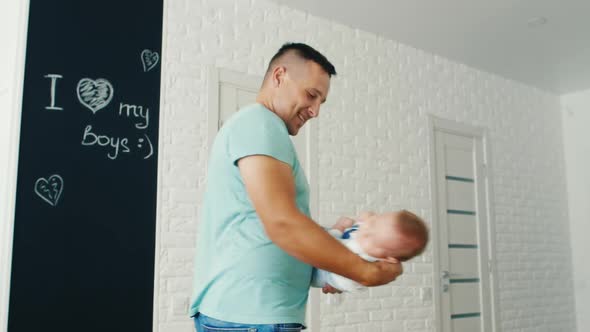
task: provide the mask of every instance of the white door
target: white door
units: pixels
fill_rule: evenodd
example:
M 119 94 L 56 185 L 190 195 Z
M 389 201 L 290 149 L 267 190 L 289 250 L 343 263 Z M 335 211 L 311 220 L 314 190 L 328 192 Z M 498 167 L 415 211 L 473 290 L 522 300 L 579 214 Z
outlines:
M 438 331 L 447 332 L 492 332 L 494 324 L 494 302 L 492 280 L 491 242 L 488 238 L 489 231 L 488 190 L 489 186 L 484 158 L 483 130 L 438 119 L 433 119 L 432 134 L 433 140 L 432 163 L 434 215 L 433 228 L 433 241 L 435 252 L 435 272 L 439 277 L 435 284 L 438 325 Z
M 209 118 L 209 146 L 211 146 L 214 136 L 218 130 L 228 118 L 242 107 L 254 103 L 263 78 L 228 70 L 212 68 L 209 75 L 209 103 L 210 107 Z M 296 136 L 291 136 L 296 149 L 297 155 L 307 177 L 310 188 L 310 208 L 312 216 L 317 216 L 318 209 L 317 180 L 317 146 L 313 143 L 317 134 L 317 124 L 311 120 Z M 319 290 L 311 290 L 307 310 L 307 332 L 319 332 Z

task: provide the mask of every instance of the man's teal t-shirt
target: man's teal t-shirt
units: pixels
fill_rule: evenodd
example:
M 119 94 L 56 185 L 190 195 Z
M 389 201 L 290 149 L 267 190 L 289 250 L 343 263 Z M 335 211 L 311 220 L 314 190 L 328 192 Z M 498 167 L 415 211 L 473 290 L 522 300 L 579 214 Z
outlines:
M 239 159 L 253 155 L 266 155 L 288 164 L 292 169 L 296 190 L 296 203 L 301 212 L 309 216 L 309 187 L 284 122 L 275 114 L 260 104 L 254 104 L 243 108 L 230 118 L 219 131 L 211 149 L 206 188 L 198 231 L 197 250 L 194 275 L 194 292 L 190 309 L 191 316 L 199 312 L 216 319 L 233 322 L 259 324 L 294 323 L 305 323 L 305 310 L 312 271 L 312 267 L 290 256 L 271 241 L 266 234 L 263 226 L 247 194 L 237 164 Z

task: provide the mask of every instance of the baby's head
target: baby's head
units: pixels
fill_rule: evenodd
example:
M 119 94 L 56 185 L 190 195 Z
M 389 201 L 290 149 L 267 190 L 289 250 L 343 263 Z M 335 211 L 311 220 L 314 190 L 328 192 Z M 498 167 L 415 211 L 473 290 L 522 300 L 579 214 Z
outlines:
M 367 213 L 361 216 L 362 223 L 359 228 L 357 238 L 362 249 L 370 256 L 381 259 L 394 258 L 399 261 L 406 261 L 422 253 L 428 242 L 428 229 L 424 221 L 413 213 L 405 210 L 378 214 Z

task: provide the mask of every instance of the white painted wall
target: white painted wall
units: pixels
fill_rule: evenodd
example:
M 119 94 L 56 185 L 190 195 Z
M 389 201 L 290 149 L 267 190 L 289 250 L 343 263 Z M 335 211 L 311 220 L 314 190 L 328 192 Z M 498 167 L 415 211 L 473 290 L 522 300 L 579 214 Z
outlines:
M 368 208 L 378 209 L 405 208 L 416 211 L 430 220 L 432 215 L 429 191 L 427 113 L 489 129 L 492 151 L 498 268 L 500 331 L 575 331 L 575 312 L 560 108 L 559 97 L 412 48 L 377 36 L 263 0 L 169 0 L 166 4 L 163 62 L 163 105 L 161 112 L 163 201 L 159 216 L 161 233 L 160 276 L 158 295 L 159 330 L 169 332 L 191 331 L 191 323 L 186 317 L 185 308 L 190 294 L 194 241 L 198 228 L 198 215 L 205 180 L 207 156 L 207 68 L 215 66 L 261 76 L 274 52 L 286 41 L 303 41 L 319 49 L 334 63 L 339 74 L 332 81 L 331 92 L 319 118 L 319 170 L 320 218 L 324 222 Z M 419 294 L 433 288 L 432 254 L 429 250 L 421 259 L 407 265 L 404 276 L 393 284 L 353 296 L 346 296 L 340 305 L 321 304 L 322 332 L 354 332 L 433 331 L 434 313 L 432 301 L 420 299 Z
M 417 212 L 430 221 L 432 216 L 429 188 L 427 114 L 488 128 L 492 149 L 498 268 L 500 331 L 575 331 L 575 311 L 570 242 L 568 227 L 565 173 L 559 97 L 412 48 L 389 40 L 262 0 L 166 0 L 165 4 L 160 153 L 161 157 L 159 184 L 163 187 L 158 217 L 159 261 L 156 299 L 157 327 L 160 332 L 186 332 L 194 331 L 186 313 L 191 287 L 193 255 L 207 162 L 207 72 L 211 65 L 256 75 L 263 73 L 270 58 L 284 41 L 303 41 L 319 49 L 336 65 L 339 75 L 333 79 L 331 93 L 319 119 L 320 218 L 324 222 L 368 208 L 380 210 L 406 208 Z M 420 299 L 419 293 L 428 293 L 435 281 L 432 271 L 432 253 L 429 249 L 420 259 L 406 265 L 404 276 L 392 285 L 372 289 L 368 292 L 346 297 L 340 305 L 328 305 L 324 298 L 321 306 L 322 332 L 355 332 L 434 331 L 433 301 Z M 16 146 L 9 140 L 0 152 L 10 157 Z M 18 119 L 20 107 L 9 109 Z M 7 211 L 0 209 L 4 228 Z M 0 112 L 2 126 L 6 125 L 4 112 Z
M 578 331 L 590 331 L 590 317 L 589 313 L 590 303 L 590 267 L 588 256 L 590 249 L 590 242 L 588 238 L 590 231 L 590 90 L 561 96 L 562 108 L 563 128 L 569 205 L 570 227 L 574 277 L 574 285 L 576 301 L 577 323 Z
M 24 59 L 26 29 L 28 5 L 28 0 L 0 1 L 0 42 L 2 46 L 0 53 L 0 331 L 5 331 L 7 323 L 8 291 L 9 287 L 14 205 L 16 182 L 16 174 L 18 139 L 18 129 L 20 121 L 20 112 Z
M 18 34 L 24 22 L 20 12 L 22 5 L 26 1 L 4 1 L 0 3 L 0 40 L 2 47 L 0 54 L 0 163 L 0 174 L 4 175 L 6 170 L 9 155 L 11 138 L 13 130 L 11 126 L 17 101 L 17 95 L 20 88 L 17 81 L 17 75 L 21 73 L 22 68 L 18 67 L 20 61 L 21 51 L 19 48 L 24 38 Z M 0 188 L 4 188 L 5 177 L 0 175 Z M 22 78 L 20 82 L 22 85 Z

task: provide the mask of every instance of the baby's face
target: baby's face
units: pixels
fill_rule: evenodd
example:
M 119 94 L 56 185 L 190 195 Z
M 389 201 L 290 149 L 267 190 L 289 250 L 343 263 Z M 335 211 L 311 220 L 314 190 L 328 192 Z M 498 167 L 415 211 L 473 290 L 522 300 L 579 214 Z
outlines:
M 396 224 L 399 217 L 399 212 L 391 212 L 367 217 L 362 219 L 363 222 L 360 227 L 358 237 L 362 238 L 363 250 L 370 256 L 381 259 L 394 258 L 400 261 L 405 261 L 411 258 L 412 254 L 415 250 L 415 244 L 398 231 Z

